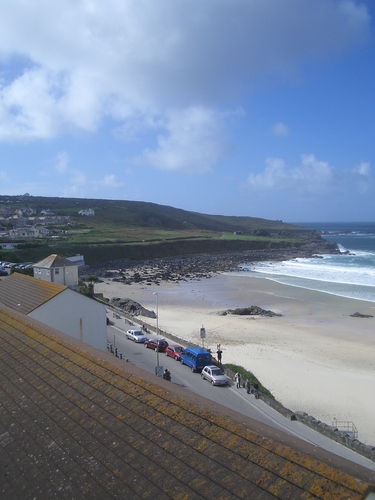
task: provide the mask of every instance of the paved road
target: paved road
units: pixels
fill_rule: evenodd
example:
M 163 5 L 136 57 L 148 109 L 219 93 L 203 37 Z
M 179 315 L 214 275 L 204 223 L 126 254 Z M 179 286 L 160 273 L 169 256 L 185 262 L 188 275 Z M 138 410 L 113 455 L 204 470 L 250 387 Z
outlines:
M 253 395 L 248 395 L 244 389 L 237 389 L 232 382 L 226 387 L 219 387 L 213 386 L 207 381 L 201 378 L 200 374 L 192 372 L 188 367 L 183 365 L 162 353 L 157 353 L 151 349 L 147 349 L 143 344 L 137 344 L 127 339 L 125 335 L 126 330 L 131 327 L 122 319 L 111 318 L 115 324 L 107 328 L 107 338 L 129 362 L 150 373 L 155 374 L 156 365 L 170 370 L 172 375 L 172 383 L 204 397 L 252 418 L 288 434 L 299 438 L 369 469 L 375 472 L 375 463 L 319 433 L 300 422 L 288 419 L 260 400 L 256 400 Z M 169 342 L 173 344 L 174 340 Z

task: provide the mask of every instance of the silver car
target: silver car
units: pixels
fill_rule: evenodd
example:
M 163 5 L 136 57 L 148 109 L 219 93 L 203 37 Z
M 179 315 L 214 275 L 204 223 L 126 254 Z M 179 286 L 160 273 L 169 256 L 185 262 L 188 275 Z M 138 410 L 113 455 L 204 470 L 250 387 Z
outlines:
M 229 383 L 229 379 L 228 379 L 220 368 L 214 365 L 208 365 L 203 368 L 201 373 L 201 377 L 206 379 L 210 381 L 212 385 L 226 385 Z
M 126 337 L 131 340 L 132 340 L 137 343 L 143 343 L 147 340 L 147 336 L 140 330 L 128 330 L 126 333 Z

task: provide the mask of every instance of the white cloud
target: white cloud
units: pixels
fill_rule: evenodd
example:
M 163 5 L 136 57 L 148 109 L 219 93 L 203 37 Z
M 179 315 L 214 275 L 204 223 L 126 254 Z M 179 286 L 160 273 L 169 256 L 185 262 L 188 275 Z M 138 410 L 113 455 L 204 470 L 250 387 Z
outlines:
M 250 188 L 262 190 L 292 190 L 301 193 L 319 194 L 334 186 L 335 176 L 335 169 L 326 162 L 318 161 L 313 154 L 308 155 L 302 155 L 300 165 L 292 168 L 287 167 L 283 159 L 271 158 L 266 159 L 266 166 L 263 172 L 256 174 L 250 173 L 248 177 L 248 184 Z
M 353 174 L 357 174 L 361 176 L 367 177 L 371 175 L 371 167 L 369 163 L 367 162 L 361 162 L 360 164 L 353 167 L 352 167 L 351 171 Z
M 84 196 L 94 190 L 95 192 L 99 187 L 108 188 L 118 188 L 122 186 L 122 183 L 117 180 L 115 174 L 107 174 L 97 180 L 94 176 L 95 174 L 90 175 L 70 166 L 71 161 L 69 155 L 65 151 L 57 154 L 54 170 L 63 177 L 66 185 L 63 190 L 64 196 Z M 48 173 L 45 171 L 40 174 L 45 177 Z
M 57 161 L 55 167 L 55 169 L 58 173 L 63 174 L 67 172 L 68 170 L 69 160 L 69 156 L 66 152 L 62 152 L 57 155 Z
M 275 158 L 267 158 L 264 170 L 259 173 L 250 173 L 247 179 L 247 186 L 253 190 L 262 191 L 287 191 L 292 195 L 296 194 L 301 195 L 326 195 L 327 191 L 332 194 L 336 191 L 346 191 L 350 192 L 357 188 L 360 192 L 369 191 L 373 184 L 370 164 L 365 162 L 353 167 L 342 173 L 328 163 L 328 162 L 317 160 L 313 154 L 306 154 L 301 156 L 301 164 L 295 167 L 288 167 L 283 159 Z
M 223 124 L 223 117 L 209 109 L 195 107 L 184 110 L 168 112 L 165 135 L 159 135 L 157 149 L 144 151 L 142 158 L 145 162 L 162 170 L 179 171 L 202 173 L 208 171 L 227 151 L 227 141 Z
M 93 181 L 89 182 L 89 184 L 100 187 L 104 187 L 117 188 L 122 186 L 122 183 L 117 181 L 115 175 L 111 174 L 112 175 L 105 175 L 104 178 L 100 179 L 101 180 Z
M 289 134 L 289 127 L 285 124 L 281 122 L 277 122 L 279 123 L 274 124 L 271 129 L 272 134 L 279 137 L 287 137 Z
M 7 181 L 9 180 L 7 172 L 3 171 L 0 171 L 0 180 L 3 181 Z
M 362 161 L 360 164 L 355 166 L 350 169 L 350 173 L 352 178 L 351 181 L 355 183 L 358 187 L 359 191 L 363 193 L 371 192 L 374 186 L 374 181 L 372 175 L 371 165 L 367 162 Z
M 78 129 L 91 133 L 96 131 L 103 118 L 109 117 L 119 123 L 144 117 L 165 116 L 167 107 L 187 109 L 198 104 L 207 108 L 226 108 L 237 104 L 239 96 L 255 84 L 264 75 L 294 77 L 300 63 L 311 58 L 342 51 L 364 41 L 368 34 L 370 18 L 365 8 L 353 0 L 263 0 L 259 2 L 218 0 L 214 2 L 203 0 L 192 5 L 189 0 L 108 0 L 104 2 L 85 2 L 3 0 L 0 21 L 0 59 L 4 67 L 0 97 L 0 140 L 49 138 Z

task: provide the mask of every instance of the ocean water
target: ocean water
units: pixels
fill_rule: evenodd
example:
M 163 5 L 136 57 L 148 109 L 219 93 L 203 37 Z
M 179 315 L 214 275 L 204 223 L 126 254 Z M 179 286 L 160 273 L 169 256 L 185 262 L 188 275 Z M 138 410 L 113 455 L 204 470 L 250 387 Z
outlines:
M 284 284 L 329 293 L 340 296 L 375 302 L 375 223 L 294 223 L 298 225 L 320 231 L 325 239 L 338 243 L 341 253 L 337 255 L 321 255 L 315 258 L 305 259 L 300 258 L 289 261 L 273 262 L 245 263 L 242 267 L 246 270 L 235 274 L 266 278 Z

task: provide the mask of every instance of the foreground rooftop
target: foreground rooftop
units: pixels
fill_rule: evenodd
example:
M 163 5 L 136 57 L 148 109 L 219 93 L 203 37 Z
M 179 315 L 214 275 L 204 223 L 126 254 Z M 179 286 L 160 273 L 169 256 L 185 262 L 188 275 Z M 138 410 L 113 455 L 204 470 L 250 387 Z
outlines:
M 358 467 L 349 472 L 332 456 L 325 461 L 315 458 L 308 447 L 306 453 L 292 441 L 289 446 L 273 431 L 186 391 L 84 344 L 4 306 L 0 306 L 0 430 L 1 467 L 0 492 L 3 499 L 54 498 L 121 498 L 180 499 L 213 498 L 218 499 L 241 498 L 247 499 L 288 498 L 363 498 L 372 477 Z

